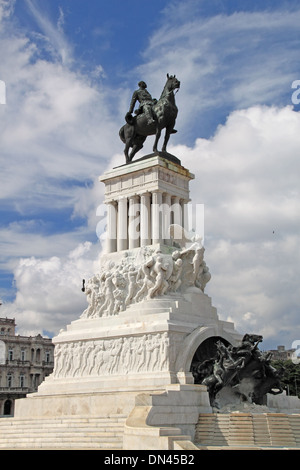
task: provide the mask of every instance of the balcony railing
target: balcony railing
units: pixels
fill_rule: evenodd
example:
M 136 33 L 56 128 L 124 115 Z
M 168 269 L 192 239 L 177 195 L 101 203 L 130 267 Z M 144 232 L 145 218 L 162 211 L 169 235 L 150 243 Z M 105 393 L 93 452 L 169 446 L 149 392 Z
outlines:
M 54 361 L 50 361 L 48 362 L 44 361 L 36 362 L 38 361 L 33 361 L 17 359 L 6 359 L 5 365 L 29 367 L 29 366 L 40 367 L 53 367 L 54 365 Z M 1 364 L 0 366 L 1 368 Z
M 0 387 L 0 392 L 13 393 L 23 393 L 21 394 L 28 393 L 34 391 L 34 389 L 30 387 L 15 387 L 11 386 L 13 387 Z

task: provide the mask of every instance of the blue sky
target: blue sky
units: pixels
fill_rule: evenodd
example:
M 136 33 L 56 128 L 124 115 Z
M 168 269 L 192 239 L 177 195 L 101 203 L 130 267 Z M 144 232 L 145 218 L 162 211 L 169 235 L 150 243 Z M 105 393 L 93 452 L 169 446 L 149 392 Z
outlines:
M 242 333 L 249 330 L 265 335 L 264 347 L 290 346 L 293 340 L 300 338 L 299 317 L 299 157 L 299 105 L 292 102 L 292 82 L 300 79 L 299 51 L 300 47 L 300 7 L 297 1 L 275 1 L 189 0 L 185 1 L 87 0 L 0 0 L 0 79 L 6 83 L 6 105 L 0 105 L 1 180 L 0 257 L 0 296 L 4 302 L 1 316 L 15 316 L 21 333 L 41 332 L 53 334 L 78 316 L 86 306 L 86 301 L 80 290 L 82 278 L 86 278 L 96 269 L 100 245 L 95 231 L 99 219 L 96 212 L 103 199 L 103 190 L 97 177 L 112 166 L 124 164 L 123 145 L 118 136 L 134 90 L 139 80 L 145 80 L 152 95 L 156 97 L 162 92 L 167 73 L 176 74 L 182 83 L 176 96 L 179 112 L 176 126 L 178 133 L 171 138 L 169 147 L 197 177 L 191 186 L 192 201 L 205 204 L 205 235 L 206 257 L 213 278 L 206 288 L 222 319 L 231 319 Z M 148 138 L 144 153 L 152 147 Z

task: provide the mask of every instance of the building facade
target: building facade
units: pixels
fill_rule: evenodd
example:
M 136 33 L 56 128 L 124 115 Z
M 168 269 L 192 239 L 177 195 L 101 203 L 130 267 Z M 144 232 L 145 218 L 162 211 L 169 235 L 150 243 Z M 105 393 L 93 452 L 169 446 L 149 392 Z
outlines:
M 290 349 L 286 350 L 284 345 L 279 345 L 276 350 L 270 350 L 268 351 L 272 353 L 272 360 L 292 360 L 295 349 Z
M 14 403 L 16 399 L 23 398 L 29 393 L 35 392 L 40 384 L 48 375 L 52 373 L 54 364 L 54 346 L 51 339 L 45 338 L 40 335 L 32 337 L 16 335 L 15 330 L 16 326 L 15 319 L 0 318 L 0 416 L 10 416 L 14 414 Z

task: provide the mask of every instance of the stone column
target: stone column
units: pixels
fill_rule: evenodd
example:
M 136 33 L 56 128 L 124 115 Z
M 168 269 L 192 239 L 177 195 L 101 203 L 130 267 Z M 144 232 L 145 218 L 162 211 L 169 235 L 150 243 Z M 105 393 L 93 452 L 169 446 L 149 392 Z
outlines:
M 180 203 L 180 200 L 178 196 L 174 196 L 172 199 L 172 207 L 171 209 L 173 213 L 173 223 L 178 225 L 182 226 L 182 211 Z
M 118 229 L 117 246 L 117 250 L 119 251 L 126 250 L 128 247 L 128 217 L 127 198 L 123 197 L 119 199 L 118 206 Z
M 108 253 L 115 252 L 117 249 L 117 204 L 115 201 L 111 201 L 107 203 L 107 232 L 106 249 Z
M 164 193 L 163 196 L 163 211 L 162 216 L 163 222 L 162 220 L 163 228 L 163 233 L 162 233 L 164 240 L 164 244 L 169 245 L 171 244 L 170 234 L 169 227 L 170 229 L 171 219 L 171 195 L 168 193 Z
M 151 219 L 152 227 L 152 243 L 154 244 L 161 243 L 162 239 L 161 235 L 162 231 L 161 220 L 160 215 L 162 203 L 162 193 L 159 191 L 154 191 L 152 194 L 152 221 Z
M 182 218 L 182 224 L 185 230 L 188 231 L 189 231 L 189 222 L 188 205 L 189 200 L 181 200 Z
M 129 197 L 129 220 L 128 231 L 129 245 L 129 249 L 136 248 L 140 246 L 140 206 L 139 202 L 140 202 L 139 196 L 135 195 Z
M 140 206 L 140 237 L 141 237 L 140 241 L 141 246 L 146 246 L 151 244 L 151 194 L 148 192 L 141 195 Z

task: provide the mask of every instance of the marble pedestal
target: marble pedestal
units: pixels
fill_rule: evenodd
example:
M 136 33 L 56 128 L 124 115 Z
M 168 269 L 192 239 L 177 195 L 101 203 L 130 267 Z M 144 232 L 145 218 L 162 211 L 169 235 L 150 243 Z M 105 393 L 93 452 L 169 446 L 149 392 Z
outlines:
M 135 393 L 163 391 L 168 384 L 193 384 L 193 377 L 190 371 L 192 359 L 199 345 L 206 339 L 212 336 L 220 337 L 236 345 L 240 339 L 240 335 L 236 332 L 232 323 L 218 320 L 216 309 L 211 305 L 211 299 L 204 293 L 191 290 L 183 295 L 175 294 L 145 301 L 131 306 L 117 316 L 91 319 L 81 318 L 73 322 L 53 340 L 57 351 L 54 372 L 39 387 L 38 392 L 18 401 L 16 408 L 16 416 L 50 415 L 85 410 L 85 414 L 93 413 L 102 407 L 113 412 L 133 406 Z
M 194 382 L 191 370 L 192 361 L 196 351 L 203 341 L 211 337 L 221 338 L 236 346 L 241 339 L 233 324 L 220 320 L 210 298 L 203 291 L 211 276 L 204 260 L 204 249 L 199 240 L 184 237 L 176 243 L 163 232 L 163 226 L 183 227 L 186 220 L 185 205 L 189 199 L 189 182 L 193 177 L 190 172 L 177 163 L 167 161 L 160 156 L 155 157 L 120 167 L 106 173 L 100 179 L 106 185 L 105 200 L 108 208 L 107 249 L 101 258 L 99 270 L 86 284 L 88 306 L 79 319 L 75 320 L 53 339 L 55 346 L 55 360 L 54 371 L 39 387 L 37 392 L 16 403 L 16 416 L 43 416 L 68 414 L 94 414 L 104 410 L 108 413 L 129 412 L 134 405 L 134 397 L 141 393 L 163 393 L 169 385 L 188 386 L 193 387 Z

